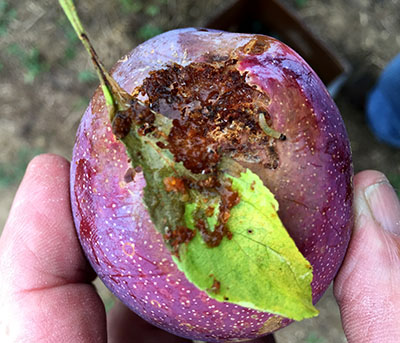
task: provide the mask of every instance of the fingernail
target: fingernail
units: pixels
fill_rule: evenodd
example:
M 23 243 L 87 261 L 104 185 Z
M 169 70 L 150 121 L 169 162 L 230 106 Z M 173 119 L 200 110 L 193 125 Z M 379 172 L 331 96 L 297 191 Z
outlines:
M 383 229 L 396 235 L 400 235 L 400 203 L 397 195 L 387 179 L 384 179 L 376 183 L 367 187 L 364 191 L 365 197 L 371 212 L 377 222 L 381 225 Z

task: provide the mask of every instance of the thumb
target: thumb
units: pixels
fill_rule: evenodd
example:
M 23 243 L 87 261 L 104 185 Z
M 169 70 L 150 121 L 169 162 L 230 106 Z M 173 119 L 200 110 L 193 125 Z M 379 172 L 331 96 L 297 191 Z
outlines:
M 69 190 L 69 163 L 63 158 L 53 155 L 42 155 L 37 157 L 30 163 L 14 200 L 10 215 L 0 239 L 0 342 L 106 342 L 106 321 L 104 307 L 91 282 L 93 274 L 82 252 L 74 227 L 70 205 Z
M 340 307 L 343 327 L 349 343 L 390 342 L 400 342 L 400 209 L 400 205 L 398 197 L 384 175 L 375 171 L 364 171 L 355 176 L 354 182 L 355 192 L 355 226 L 349 248 L 343 265 L 335 281 L 334 292 Z

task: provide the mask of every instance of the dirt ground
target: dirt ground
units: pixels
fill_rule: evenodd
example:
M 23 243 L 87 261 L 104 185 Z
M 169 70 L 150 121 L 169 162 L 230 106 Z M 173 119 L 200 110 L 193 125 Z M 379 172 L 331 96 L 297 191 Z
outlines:
M 96 79 L 86 55 L 59 8 L 54 0 L 0 0 L 0 219 L 0 229 L 4 225 L 9 208 L 18 183 L 29 160 L 36 154 L 43 152 L 54 152 L 70 158 L 76 130 L 81 116 L 97 84 Z M 378 141 L 369 130 L 366 124 L 364 112 L 365 96 L 383 68 L 400 50 L 400 0 L 284 0 L 317 36 L 351 64 L 352 70 L 348 80 L 336 100 L 347 127 L 352 146 L 355 170 L 378 169 L 386 173 L 396 188 L 400 190 L 400 150 L 388 146 Z M 109 67 L 122 56 L 139 43 L 158 33 L 177 27 L 194 26 L 203 26 L 218 13 L 232 4 L 234 0 L 149 0 L 112 0 L 106 1 L 94 0 L 76 1 L 83 21 L 105 65 Z M 346 341 L 341 327 L 339 313 L 331 292 L 330 290 L 318 305 L 322 313 L 318 318 L 294 324 L 276 334 L 278 342 L 338 343 Z

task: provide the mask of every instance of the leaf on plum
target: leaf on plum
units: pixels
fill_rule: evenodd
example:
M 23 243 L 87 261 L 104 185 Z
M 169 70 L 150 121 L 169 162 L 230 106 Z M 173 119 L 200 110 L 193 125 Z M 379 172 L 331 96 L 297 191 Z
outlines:
M 237 205 L 232 208 L 230 217 L 227 224 L 233 235 L 232 240 L 224 239 L 218 247 L 210 248 L 205 244 L 200 235 L 196 235 L 192 241 L 180 251 L 180 258 L 174 258 L 175 262 L 188 279 L 200 289 L 206 291 L 209 296 L 219 301 L 224 301 L 263 311 L 274 313 L 295 320 L 300 320 L 315 316 L 319 313 L 312 304 L 311 288 L 310 284 L 312 280 L 312 267 L 299 251 L 278 217 L 278 204 L 273 195 L 263 184 L 259 177 L 247 169 L 239 178 L 226 175 L 232 182 L 232 188 L 238 192 L 241 200 Z M 185 221 L 188 227 L 194 229 L 193 213 L 198 206 L 202 206 L 201 201 L 195 204 L 186 204 Z
M 312 304 L 311 282 L 313 277 L 311 265 L 300 252 L 284 227 L 278 216 L 278 203 L 272 194 L 257 175 L 248 170 L 238 173 L 233 160 L 221 162 L 219 177 L 221 183 L 229 182 L 233 191 L 237 192 L 240 199 L 239 203 L 232 207 L 226 225 L 232 235 L 231 240 L 224 236 L 217 246 L 209 247 L 200 233 L 195 234 L 198 230 L 197 222 L 202 219 L 210 232 L 215 231 L 219 220 L 219 211 L 222 200 L 219 193 L 179 187 L 179 182 L 186 179 L 195 182 L 204 179 L 204 175 L 191 173 L 180 163 L 175 162 L 172 154 L 166 149 L 161 149 L 157 144 L 158 139 L 151 134 L 142 137 L 133 126 L 131 131 L 123 140 L 133 167 L 141 165 L 146 181 L 146 186 L 144 190 L 144 200 L 156 229 L 161 232 L 177 266 L 196 287 L 206 292 L 212 298 L 258 310 L 277 314 L 297 321 L 315 316 L 319 313 Z M 212 207 L 212 213 L 206 213 Z M 176 236 L 167 236 L 173 232 Z M 163 127 L 169 126 L 164 123 Z

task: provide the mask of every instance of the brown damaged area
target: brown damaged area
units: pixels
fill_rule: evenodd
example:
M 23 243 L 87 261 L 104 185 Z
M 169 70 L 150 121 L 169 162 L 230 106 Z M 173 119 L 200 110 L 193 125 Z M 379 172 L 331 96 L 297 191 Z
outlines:
M 266 124 L 272 126 L 271 117 L 266 110 L 270 100 L 265 93 L 246 82 L 246 73 L 241 74 L 237 69 L 238 60 L 234 59 L 229 59 L 221 62 L 208 63 L 204 62 L 192 63 L 187 66 L 174 64 L 164 69 L 152 72 L 144 81 L 141 87 L 136 90 L 147 99 L 146 103 L 150 104 L 152 110 L 159 113 L 173 120 L 173 126 L 167 138 L 166 147 L 174 156 L 176 162 L 182 162 L 187 169 L 194 173 L 211 173 L 215 171 L 220 160 L 224 156 L 249 162 L 259 162 L 268 168 L 276 168 L 280 162 L 275 150 L 275 140 L 266 134 L 261 128 L 259 122 L 259 114 L 264 113 Z
M 142 172 L 142 168 L 139 166 L 138 166 L 134 168 L 128 168 L 124 175 L 124 181 L 127 183 L 132 182 L 134 180 L 137 173 L 141 173 Z
M 185 194 L 186 192 L 185 184 L 184 183 L 183 179 L 175 177 L 165 177 L 163 180 L 164 185 L 167 192 L 173 192 Z
M 209 248 L 220 246 L 219 245 L 225 236 L 229 241 L 233 236 L 227 225 L 226 225 L 230 217 L 230 210 L 241 201 L 238 192 L 232 189 L 232 181 L 229 179 L 225 179 L 221 182 L 215 175 L 196 182 L 186 179 L 182 179 L 183 182 L 187 189 L 193 190 L 199 192 L 202 198 L 205 203 L 205 207 L 204 211 L 198 211 L 194 214 L 195 226 L 200 233 L 204 242 L 205 242 Z M 212 231 L 208 226 L 207 221 L 207 217 L 211 217 L 215 211 L 215 205 L 207 205 L 208 200 L 216 197 L 218 194 L 220 201 L 218 208 L 219 210 L 217 224 Z
M 171 245 L 173 254 L 179 258 L 179 251 L 181 244 L 187 244 L 195 237 L 196 233 L 196 231 L 190 229 L 184 226 L 178 226 L 174 229 L 175 230 L 167 229 L 164 235 L 163 236 L 164 240 L 168 242 Z
M 167 177 L 163 180 L 166 191 L 184 194 L 193 189 L 199 192 L 205 200 L 209 195 L 220 196 L 218 222 L 213 230 L 207 226 L 206 217 L 212 216 L 215 208 L 207 208 L 204 213 L 195 217 L 195 230 L 181 226 L 165 231 L 164 238 L 170 245 L 177 256 L 181 244 L 191 242 L 197 230 L 209 248 L 218 246 L 224 237 L 231 240 L 232 234 L 226 224 L 230 216 L 230 210 L 241 201 L 237 192 L 233 191 L 229 181 L 220 181 L 217 176 L 220 172 L 218 167 L 222 157 L 229 157 L 239 161 L 260 163 L 266 168 L 278 168 L 279 158 L 275 150 L 276 139 L 266 133 L 264 128 L 273 125 L 267 109 L 270 100 L 268 95 L 246 82 L 246 74 L 238 71 L 238 59 L 213 58 L 213 62 L 197 62 L 184 66 L 173 64 L 161 70 L 153 71 L 135 91 L 135 95 L 141 95 L 145 101 L 139 101 L 133 95 L 130 108 L 126 111 L 115 115 L 112 125 L 114 134 L 121 139 L 125 137 L 134 124 L 139 135 L 151 135 L 159 141 L 155 144 L 161 149 L 168 149 L 174 157 L 175 162 L 182 162 L 186 169 L 195 174 L 208 174 L 208 177 L 196 182 L 192 180 L 176 177 Z M 172 126 L 169 132 L 165 133 L 155 126 L 157 112 L 172 120 Z M 265 42 L 252 41 L 243 48 L 247 53 L 260 51 Z M 127 179 L 131 179 L 133 175 L 127 175 Z
M 223 238 L 223 237 L 227 237 L 228 240 L 232 239 L 232 234 L 225 224 L 221 223 L 217 224 L 213 231 L 209 230 L 209 229 L 206 223 L 203 219 L 198 219 L 196 223 L 196 227 L 200 232 L 203 240 L 207 245 L 207 246 L 211 248 L 219 246 Z
M 157 129 L 153 125 L 155 119 L 155 115 L 149 106 L 138 101 L 132 97 L 129 108 L 123 112 L 117 112 L 114 117 L 112 123 L 112 130 L 114 134 L 118 139 L 122 139 L 127 136 L 131 129 L 132 125 L 138 126 L 138 131 L 140 135 L 145 135 Z
M 196 222 L 195 225 L 201 235 L 204 242 L 211 248 L 219 246 L 219 245 L 225 236 L 228 240 L 232 239 L 233 235 L 226 224 L 230 217 L 230 210 L 241 201 L 238 193 L 232 189 L 230 180 L 226 180 L 223 184 L 217 182 L 215 190 L 220 195 L 220 200 L 218 217 L 218 221 L 213 231 L 211 231 L 206 222 L 205 218 L 195 218 Z M 214 207 L 207 207 L 204 214 L 208 218 L 214 211 Z
M 134 179 L 136 175 L 136 172 L 134 168 L 128 168 L 124 175 L 124 181 L 127 183 L 132 182 Z
M 194 215 L 195 227 L 195 231 L 182 226 L 177 229 L 167 233 L 164 237 L 174 249 L 174 253 L 178 256 L 179 245 L 183 242 L 187 243 L 193 238 L 192 233 L 198 231 L 206 245 L 211 248 L 219 246 L 223 238 L 232 239 L 233 235 L 229 229 L 227 223 L 230 217 L 230 210 L 241 201 L 238 193 L 232 189 L 232 182 L 228 179 L 221 182 L 215 177 L 210 177 L 207 179 L 195 182 L 184 178 L 168 177 L 164 178 L 163 182 L 165 187 L 168 192 L 173 192 L 187 194 L 188 189 L 197 191 L 206 204 L 209 200 L 219 196 L 220 200 L 218 207 L 219 211 L 218 214 L 217 223 L 212 230 L 208 225 L 206 219 L 214 214 L 215 210 L 215 206 L 206 206 L 204 211 L 200 210 L 196 211 Z
M 220 291 L 221 285 L 220 281 L 218 281 L 213 275 L 209 275 L 213 277 L 213 283 L 211 287 L 208 291 L 213 293 L 218 294 Z
M 247 55 L 259 55 L 263 53 L 270 48 L 270 43 L 271 45 L 272 38 L 265 36 L 256 36 L 256 37 L 250 40 L 247 44 L 243 46 L 240 50 Z

